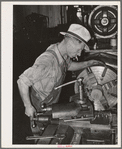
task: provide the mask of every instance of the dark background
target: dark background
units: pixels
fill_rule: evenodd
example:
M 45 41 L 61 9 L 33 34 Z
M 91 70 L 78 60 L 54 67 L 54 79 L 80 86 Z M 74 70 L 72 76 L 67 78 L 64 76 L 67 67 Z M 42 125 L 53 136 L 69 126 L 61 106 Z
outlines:
M 22 72 L 33 64 L 37 56 L 39 56 L 44 49 L 48 46 L 48 44 L 46 45 L 35 43 L 29 41 L 25 43 L 15 44 L 14 42 L 14 60 L 13 58 L 14 66 L 14 74 L 13 79 L 14 77 L 13 88 L 13 105 L 14 103 L 13 110 L 13 143 L 16 144 L 29 144 L 34 142 L 32 141 L 26 141 L 26 136 L 32 135 L 31 130 L 29 126 L 29 119 L 24 113 L 24 106 L 18 91 L 17 82 L 18 77 Z M 69 85 L 67 89 L 67 86 L 63 88 L 61 95 L 60 102 L 67 102 L 69 98 L 70 97 L 68 96 L 73 94 L 73 86 L 71 85 Z M 71 72 L 68 72 L 65 81 L 67 82 L 71 80 L 72 79 L 72 75 Z
M 71 22 L 64 24 L 60 24 L 56 26 L 50 28 L 48 22 L 45 21 L 46 17 L 41 14 L 36 13 L 33 13 L 33 7 L 17 5 L 13 7 L 13 21 L 14 19 L 13 26 L 13 65 L 14 63 L 13 70 L 13 144 L 32 144 L 35 142 L 31 141 L 26 141 L 26 136 L 28 136 L 32 135 L 32 133 L 30 127 L 29 119 L 24 113 L 24 106 L 20 96 L 19 93 L 17 85 L 17 80 L 19 76 L 24 70 L 33 65 L 33 64 L 35 60 L 40 54 L 44 52 L 49 45 L 53 43 L 59 42 L 61 41 L 63 37 L 59 35 L 60 30 L 61 31 L 66 31 L 69 26 L 73 21 L 71 19 Z M 73 94 L 73 86 L 71 85 L 67 87 L 64 87 L 62 91 L 60 101 L 58 102 L 66 102 L 69 100 L 69 96 Z M 65 81 L 66 82 L 70 81 L 72 78 L 72 73 L 68 71 Z M 41 15 L 41 19 L 39 16 Z

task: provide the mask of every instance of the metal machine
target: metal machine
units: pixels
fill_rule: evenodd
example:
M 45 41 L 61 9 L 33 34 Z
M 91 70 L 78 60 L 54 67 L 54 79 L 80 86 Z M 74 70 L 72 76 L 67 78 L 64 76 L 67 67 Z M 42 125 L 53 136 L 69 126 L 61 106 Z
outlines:
M 97 40 L 93 48 L 89 53 L 85 53 L 85 60 L 95 59 L 103 61 L 105 63 L 102 65 L 95 65 L 81 70 L 75 73 L 76 77 L 73 81 L 67 83 L 60 86 L 55 89 L 74 83 L 74 88 L 75 94 L 69 98 L 69 103 L 65 104 L 55 104 L 51 106 L 46 107 L 46 105 L 42 105 L 42 110 L 38 113 L 36 113 L 34 118 L 31 121 L 31 126 L 34 136 L 28 136 L 26 140 L 35 140 L 35 144 L 117 144 L 117 109 L 117 47 L 117 7 L 113 6 L 96 6 L 93 10 L 89 16 L 89 25 L 94 33 Z M 104 40 L 109 40 L 109 48 L 111 49 L 100 48 L 100 43 Z M 108 45 L 108 42 L 105 43 Z

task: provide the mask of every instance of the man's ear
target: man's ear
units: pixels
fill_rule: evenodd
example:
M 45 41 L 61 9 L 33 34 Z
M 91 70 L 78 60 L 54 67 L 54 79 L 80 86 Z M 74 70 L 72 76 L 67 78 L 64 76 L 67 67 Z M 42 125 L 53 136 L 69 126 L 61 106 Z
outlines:
M 70 38 L 68 40 L 68 44 L 73 48 L 75 49 L 76 47 L 77 41 L 74 40 L 76 39 Z

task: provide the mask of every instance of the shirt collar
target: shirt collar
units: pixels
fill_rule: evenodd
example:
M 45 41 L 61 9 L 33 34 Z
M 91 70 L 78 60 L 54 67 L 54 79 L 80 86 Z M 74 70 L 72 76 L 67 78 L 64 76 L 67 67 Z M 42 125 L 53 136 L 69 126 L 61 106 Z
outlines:
M 58 49 L 58 45 L 60 43 L 55 44 L 55 51 L 59 60 L 59 63 L 61 63 L 65 60 L 62 58 L 62 56 Z

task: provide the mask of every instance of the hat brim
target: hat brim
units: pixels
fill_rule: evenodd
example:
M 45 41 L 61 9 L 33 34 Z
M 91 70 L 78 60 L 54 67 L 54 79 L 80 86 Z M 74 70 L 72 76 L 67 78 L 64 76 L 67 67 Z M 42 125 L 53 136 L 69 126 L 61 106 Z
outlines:
M 90 49 L 88 45 L 82 40 L 80 38 L 76 38 L 78 37 L 72 35 L 72 34 L 65 32 L 60 32 L 60 34 L 65 35 L 67 35 L 75 38 L 83 42 L 85 45 L 84 49 L 87 51 L 90 51 Z

